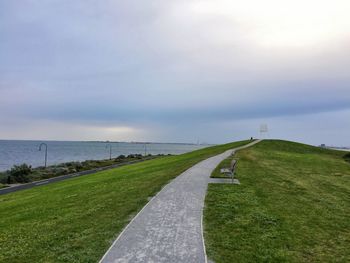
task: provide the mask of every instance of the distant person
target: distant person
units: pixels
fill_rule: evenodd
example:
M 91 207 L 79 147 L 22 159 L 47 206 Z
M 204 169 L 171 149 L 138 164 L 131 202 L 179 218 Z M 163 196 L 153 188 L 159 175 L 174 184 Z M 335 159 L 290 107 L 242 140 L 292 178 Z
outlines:
M 251 137 L 250 139 L 252 142 L 253 138 L 253 137 Z

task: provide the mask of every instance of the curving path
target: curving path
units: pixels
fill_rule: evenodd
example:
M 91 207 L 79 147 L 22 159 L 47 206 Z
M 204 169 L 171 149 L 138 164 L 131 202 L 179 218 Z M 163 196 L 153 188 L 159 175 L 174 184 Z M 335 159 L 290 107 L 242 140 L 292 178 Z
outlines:
M 106 263 L 127 262 L 145 262 L 149 263 L 154 262 L 197 262 L 207 262 L 202 231 L 202 212 L 206 192 L 212 170 L 223 160 L 235 151 L 244 148 L 248 147 L 259 142 L 259 140 L 242 147 L 227 151 L 221 154 L 205 160 L 197 164 L 180 175 L 162 189 L 134 218 L 119 236 L 101 260 L 100 262 Z

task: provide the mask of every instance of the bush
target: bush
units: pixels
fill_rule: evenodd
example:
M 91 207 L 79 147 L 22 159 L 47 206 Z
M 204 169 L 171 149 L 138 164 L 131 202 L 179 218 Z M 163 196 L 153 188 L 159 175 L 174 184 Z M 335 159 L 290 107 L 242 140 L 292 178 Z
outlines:
M 342 157 L 347 161 L 350 162 L 350 152 L 346 154 Z
M 9 176 L 7 179 L 7 183 L 25 183 L 30 181 L 29 176 L 32 172 L 32 168 L 31 166 L 26 164 L 21 164 L 23 165 L 14 165 L 9 172 Z
M 49 170 L 53 173 L 53 174 L 58 175 L 68 174 L 69 172 L 69 168 L 67 167 L 54 167 Z
M 80 162 L 75 162 L 75 168 L 74 166 L 75 170 L 79 171 L 82 170 L 83 170 L 84 167 L 82 163 Z
M 74 167 L 75 166 L 75 162 L 68 162 L 63 164 L 66 166 L 69 167 Z
M 126 156 L 124 155 L 120 155 L 115 159 L 118 160 L 122 160 L 126 158 Z
M 8 172 L 8 171 L 4 172 L 0 172 L 0 183 L 5 184 L 7 183 L 7 179 L 9 175 Z

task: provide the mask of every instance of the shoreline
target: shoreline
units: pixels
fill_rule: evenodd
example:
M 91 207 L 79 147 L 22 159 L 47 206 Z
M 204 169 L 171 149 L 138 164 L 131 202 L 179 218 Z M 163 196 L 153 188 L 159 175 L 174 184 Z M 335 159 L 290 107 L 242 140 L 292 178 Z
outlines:
M 72 178 L 78 177 L 95 173 L 128 165 L 134 164 L 146 161 L 155 159 L 161 157 L 159 156 L 149 156 L 151 157 L 146 157 L 142 159 L 132 160 L 134 161 L 123 162 L 112 165 L 99 167 L 87 170 L 79 171 L 79 172 L 60 175 L 45 179 L 44 179 L 33 181 L 26 183 L 18 183 L 14 184 L 6 185 L 5 184 L 3 188 L 0 188 L 0 195 L 1 195 L 28 189 L 39 186 L 53 183 L 65 180 Z

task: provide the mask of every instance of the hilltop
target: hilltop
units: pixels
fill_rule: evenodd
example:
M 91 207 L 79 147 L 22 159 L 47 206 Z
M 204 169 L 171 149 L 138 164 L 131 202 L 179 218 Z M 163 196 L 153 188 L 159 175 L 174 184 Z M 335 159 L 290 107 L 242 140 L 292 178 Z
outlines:
M 237 176 L 242 184 L 238 185 L 209 185 L 206 201 L 205 220 L 205 234 L 208 256 L 216 262 L 349 262 L 350 228 L 350 163 L 346 161 L 345 152 L 330 150 L 298 143 L 278 140 L 266 140 L 252 147 L 241 151 L 234 157 L 238 159 Z

